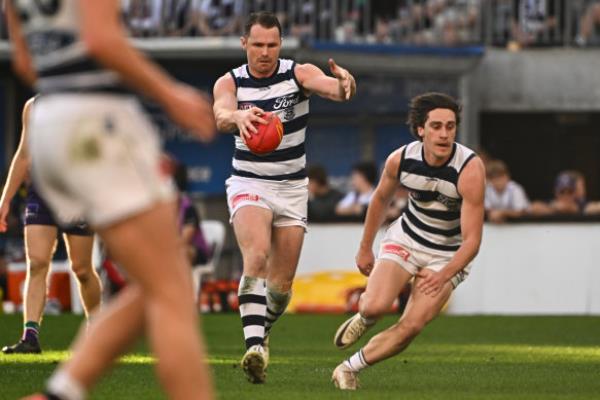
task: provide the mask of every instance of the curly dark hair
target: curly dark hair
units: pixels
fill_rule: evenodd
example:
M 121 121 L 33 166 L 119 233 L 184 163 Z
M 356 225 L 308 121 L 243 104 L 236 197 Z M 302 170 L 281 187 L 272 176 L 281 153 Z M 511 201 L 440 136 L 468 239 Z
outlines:
M 460 123 L 460 114 L 462 110 L 462 107 L 458 101 L 452 97 L 446 94 L 433 92 L 415 96 L 411 101 L 407 121 L 411 132 L 417 139 L 422 140 L 422 139 L 418 134 L 418 127 L 424 127 L 427 120 L 429 112 L 438 108 L 451 110 L 455 113 L 457 127 Z

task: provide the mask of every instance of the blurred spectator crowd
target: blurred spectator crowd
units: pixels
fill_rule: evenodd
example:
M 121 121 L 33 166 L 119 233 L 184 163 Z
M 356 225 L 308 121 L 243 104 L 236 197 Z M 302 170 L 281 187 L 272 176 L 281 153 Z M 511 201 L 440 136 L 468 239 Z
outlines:
M 297 37 L 303 43 L 318 40 L 342 43 L 395 44 L 417 46 L 439 46 L 448 47 L 481 44 L 507 47 L 511 49 L 534 46 L 600 46 L 600 0 L 121 0 L 123 19 L 131 36 L 140 38 L 155 37 L 194 37 L 239 36 L 242 32 L 244 19 L 250 12 L 271 11 L 277 15 L 282 25 L 284 37 Z M 3 38 L 8 37 L 3 17 L 0 32 Z
M 578 216 L 600 215 L 600 202 L 587 200 L 586 177 L 578 170 L 564 170 L 558 173 L 554 180 L 553 197 L 545 200 L 538 200 L 530 202 L 524 188 L 512 179 L 508 168 L 502 160 L 489 160 L 486 162 L 487 180 L 485 195 L 485 208 L 488 221 L 496 223 L 502 223 L 508 220 L 514 221 L 525 218 L 558 220 L 563 219 L 570 220 Z
M 588 46 L 600 44 L 600 0 L 122 0 L 123 17 L 133 37 L 162 37 L 185 36 L 194 37 L 239 36 L 242 31 L 243 18 L 251 12 L 269 10 L 278 16 L 282 24 L 284 36 L 294 36 L 304 41 L 319 40 L 366 43 L 392 43 L 423 46 L 452 46 L 474 44 L 508 46 L 513 49 L 527 46 L 566 45 Z
M 484 154 L 480 154 L 485 163 L 487 178 L 484 203 L 487 221 L 494 223 L 515 222 L 520 220 L 551 221 L 569 221 L 585 219 L 593 215 L 600 216 L 600 201 L 588 201 L 585 176 L 581 172 L 574 170 L 566 170 L 559 172 L 555 178 L 553 188 L 549 188 L 553 195 L 550 199 L 530 201 L 525 189 L 518 183 L 513 180 L 506 164 L 502 160 L 490 159 Z M 312 222 L 362 221 L 366 215 L 368 206 L 378 181 L 378 172 L 375 164 L 368 162 L 362 162 L 354 165 L 347 183 L 340 188 L 330 185 L 325 167 L 318 165 L 308 167 L 309 191 L 308 218 Z M 387 211 L 387 222 L 391 222 L 401 215 L 408 203 L 409 192 L 399 184 L 396 193 Z
M 138 38 L 157 37 L 193 37 L 238 36 L 242 33 L 244 16 L 257 11 L 270 11 L 275 13 L 281 22 L 284 36 L 299 38 L 303 44 L 314 40 L 334 41 L 340 43 L 398 44 L 417 46 L 441 46 L 448 47 L 481 44 L 507 47 L 511 49 L 534 46 L 600 46 L 600 0 L 121 0 L 123 20 L 131 35 Z M 0 24 L 0 34 L 3 39 L 8 37 L 3 17 Z

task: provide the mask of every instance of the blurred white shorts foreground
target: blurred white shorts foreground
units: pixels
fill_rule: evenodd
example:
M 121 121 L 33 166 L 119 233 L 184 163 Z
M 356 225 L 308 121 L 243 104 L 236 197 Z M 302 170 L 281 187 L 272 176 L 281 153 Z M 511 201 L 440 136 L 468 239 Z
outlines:
M 174 192 L 170 176 L 161 169 L 159 136 L 135 97 L 124 95 L 98 94 L 57 94 L 42 96 L 35 101 L 30 113 L 29 126 L 29 141 L 32 159 L 32 172 L 36 186 L 61 222 L 84 219 L 95 227 L 109 225 L 144 211 L 157 203 L 171 199 Z

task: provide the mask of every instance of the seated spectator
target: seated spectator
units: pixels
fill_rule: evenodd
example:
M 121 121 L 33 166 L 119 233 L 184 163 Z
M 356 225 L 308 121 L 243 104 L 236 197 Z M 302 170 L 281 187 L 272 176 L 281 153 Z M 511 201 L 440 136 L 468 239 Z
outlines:
M 136 37 L 148 37 L 157 36 L 162 34 L 162 0 L 128 0 L 123 6 L 123 13 L 127 23 L 131 36 Z
M 579 25 L 579 32 L 575 40 L 576 44 L 579 46 L 585 46 L 591 43 L 598 44 L 598 30 L 600 27 L 600 1 L 595 0 L 595 1 L 589 3 L 581 18 Z
M 316 165 L 308 168 L 307 173 L 309 179 L 308 188 L 309 192 L 308 209 L 308 218 L 310 221 L 331 220 L 335 215 L 335 208 L 339 201 L 343 198 L 343 194 L 329 186 L 326 170 L 322 166 Z
M 508 169 L 505 163 L 499 160 L 492 160 L 487 165 L 487 180 L 484 203 L 487 217 L 489 221 L 497 223 L 503 222 L 508 218 L 515 218 L 524 214 L 529 207 L 530 203 L 523 187 L 511 179 Z
M 401 2 L 398 0 L 371 0 L 371 16 L 374 36 L 376 43 L 390 43 L 392 40 L 390 31 L 394 20 L 398 19 L 398 14 Z
M 454 0 L 440 15 L 436 20 L 436 25 L 441 32 L 439 35 L 441 44 L 445 46 L 454 46 L 469 43 L 473 43 L 477 41 L 476 29 L 479 18 L 479 9 L 480 5 L 477 0 Z
M 398 12 L 398 19 L 392 23 L 390 27 L 393 33 L 394 40 L 398 42 L 423 46 L 433 43 L 432 32 L 433 20 L 435 13 L 439 11 L 439 6 L 437 2 L 417 2 L 413 3 L 407 2 L 403 2 Z
M 238 34 L 241 29 L 241 20 L 243 8 L 243 0 L 195 0 L 197 4 L 193 8 L 199 11 L 197 22 L 197 28 L 200 36 L 228 36 Z
M 290 32 L 289 26 L 290 22 L 290 19 L 293 19 L 291 7 L 296 5 L 296 1 L 288 3 L 289 2 L 274 2 L 270 0 L 253 0 L 255 1 L 246 2 L 244 12 L 248 15 L 252 13 L 262 12 L 266 11 L 274 13 L 281 24 L 283 36 L 287 36 Z
M 513 9 L 514 5 L 514 0 L 496 0 L 490 4 L 491 9 L 486 13 L 483 14 L 486 18 L 484 22 L 484 26 L 489 27 L 490 31 L 492 44 L 496 46 L 506 46 L 512 38 L 513 23 L 514 23 L 513 15 L 515 14 Z
M 554 192 L 554 199 L 548 203 L 537 201 L 531 204 L 530 213 L 537 216 L 558 215 L 576 214 L 583 213 L 585 206 L 585 201 L 582 195 L 585 196 L 585 186 L 582 180 L 583 176 L 579 173 L 575 171 L 563 171 L 556 177 Z
M 575 177 L 576 181 L 576 187 L 575 191 L 576 195 L 576 201 L 579 206 L 579 209 L 586 215 L 595 215 L 600 214 L 600 201 L 587 201 L 587 189 L 584 175 L 578 171 L 567 171 Z
M 480 17 L 479 9 L 481 5 L 479 0 L 436 0 L 410 1 L 404 0 L 397 3 L 395 10 L 390 3 L 386 12 L 388 16 L 395 14 L 395 18 L 388 21 L 382 19 L 374 25 L 376 39 L 391 37 L 396 42 L 407 43 L 419 46 L 454 46 L 479 41 L 478 24 Z
M 281 23 L 284 33 L 297 38 L 302 44 L 306 44 L 315 39 L 330 40 L 334 36 L 334 32 L 340 27 L 343 31 L 346 24 L 351 25 L 351 31 L 340 33 L 342 36 L 339 41 L 348 41 L 355 35 L 356 23 L 355 18 L 359 16 L 356 10 L 347 13 L 345 17 L 339 16 L 342 22 L 341 26 L 337 28 L 332 26 L 332 19 L 334 7 L 333 3 L 339 0 L 297 0 L 288 2 L 273 2 L 271 6 Z M 342 12 L 343 7 L 336 10 Z
M 193 11 L 192 6 L 193 0 L 164 0 L 163 24 L 164 34 L 167 36 L 175 36 L 179 37 L 184 36 L 193 36 L 191 30 L 195 25 L 196 15 Z
M 355 165 L 352 170 L 351 179 L 352 190 L 340 201 L 336 207 L 336 214 L 340 216 L 353 216 L 360 217 L 364 215 L 373 194 L 377 181 L 377 168 L 372 162 L 363 162 Z
M 513 16 L 512 26 L 513 46 L 524 47 L 539 45 L 559 44 L 562 40 L 562 36 L 557 18 L 564 9 L 564 0 L 557 2 L 554 0 L 514 0 L 516 12 Z
M 317 12 L 315 2 L 308 0 L 303 0 L 299 1 L 291 2 L 288 12 L 288 16 L 290 21 L 290 35 L 299 38 L 303 43 L 315 38 L 315 25 L 314 21 Z

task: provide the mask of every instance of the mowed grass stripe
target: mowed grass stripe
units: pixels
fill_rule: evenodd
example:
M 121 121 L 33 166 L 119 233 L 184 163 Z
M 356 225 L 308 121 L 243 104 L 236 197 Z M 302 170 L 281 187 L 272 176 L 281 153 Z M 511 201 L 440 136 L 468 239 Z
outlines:
M 455 399 L 596 399 L 600 391 L 600 317 L 442 317 L 432 323 L 405 353 L 365 371 L 360 376 L 362 387 L 357 393 L 338 392 L 330 382 L 332 369 L 355 350 L 339 351 L 333 347 L 332 336 L 336 328 L 347 316 L 285 315 L 274 328 L 271 340 L 272 351 L 267 385 L 252 385 L 245 381 L 238 364 L 244 348 L 239 317 L 233 314 L 203 316 L 202 322 L 219 399 L 245 399 Z M 82 318 L 69 315 L 45 318 L 41 334 L 44 351 L 42 355 L 9 356 L 0 355 L 0 400 L 17 398 L 41 388 L 44 381 L 59 362 L 68 356 L 67 346 L 77 331 Z M 154 377 L 154 358 L 150 355 L 144 342 L 140 342 L 95 389 L 91 399 L 165 399 Z M 0 345 L 13 343 L 20 335 L 21 323 L 20 316 L 0 315 Z M 390 316 L 380 322 L 370 335 L 393 323 L 396 317 Z

